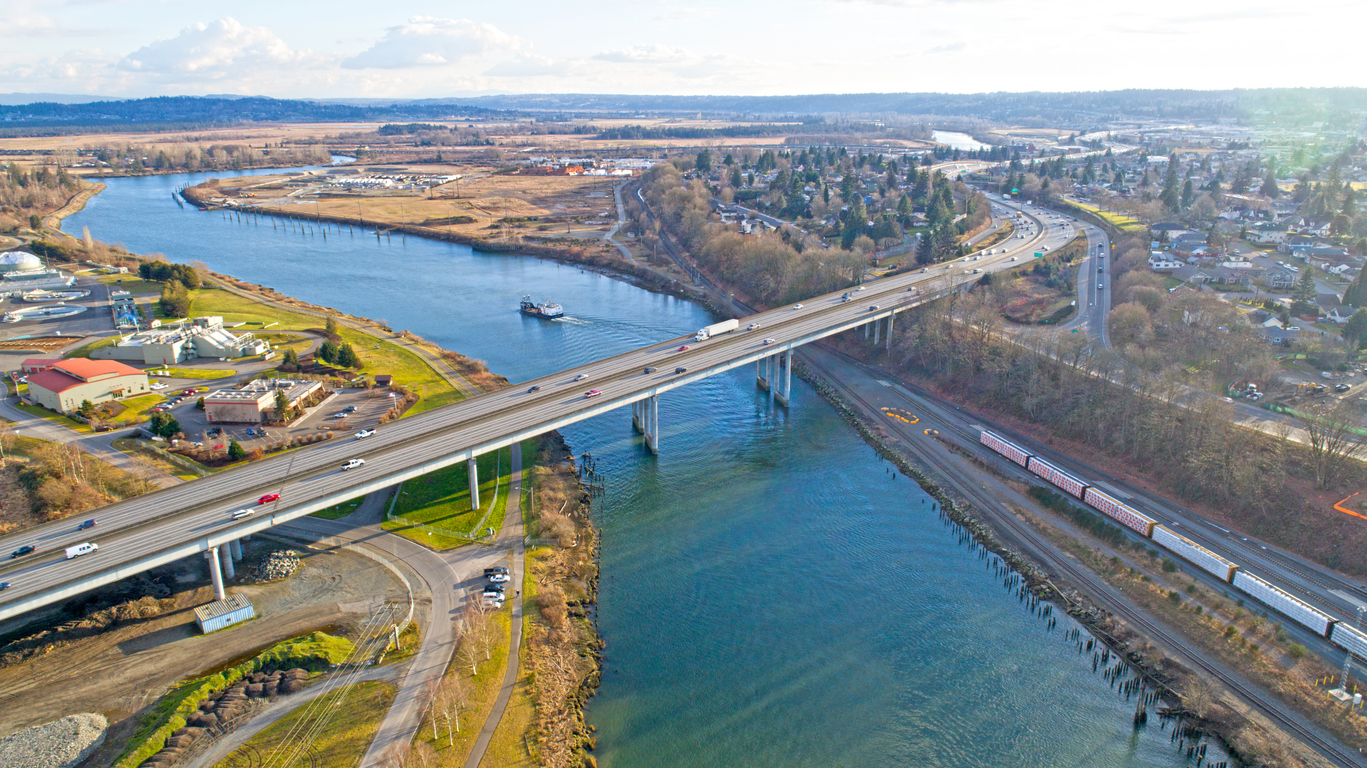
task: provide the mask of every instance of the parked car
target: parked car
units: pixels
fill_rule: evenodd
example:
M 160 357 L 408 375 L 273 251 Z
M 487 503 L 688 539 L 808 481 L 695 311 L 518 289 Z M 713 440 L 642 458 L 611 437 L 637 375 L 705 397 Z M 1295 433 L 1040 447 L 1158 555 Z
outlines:
M 482 570 L 485 576 L 495 573 L 503 573 L 505 574 L 509 572 L 507 567 L 501 566 L 497 566 L 493 567 L 489 567 Z
M 89 519 L 79 524 L 77 528 L 78 531 L 89 529 L 95 527 L 97 523 L 95 519 Z
M 258 500 L 258 504 L 265 504 L 277 501 L 280 499 L 280 494 L 276 493 L 271 493 L 261 496 Z
M 343 409 L 343 413 L 352 413 L 357 410 L 357 406 L 353 405 L 348 405 Z
M 510 581 L 510 577 L 508 573 L 504 572 L 496 572 L 494 573 L 486 574 L 487 580 L 492 583 L 499 584 L 505 583 Z
M 11 559 L 16 558 L 30 554 L 36 551 L 36 545 L 23 545 L 10 554 Z
M 506 588 L 504 583 L 498 582 L 492 582 L 485 585 L 484 590 L 486 592 L 496 592 L 503 593 Z
M 585 393 L 585 398 L 591 398 L 596 397 L 602 394 L 601 390 L 595 389 L 591 389 Z
M 361 439 L 371 436 L 375 434 L 375 430 L 366 429 L 358 432 L 355 435 L 356 438 Z

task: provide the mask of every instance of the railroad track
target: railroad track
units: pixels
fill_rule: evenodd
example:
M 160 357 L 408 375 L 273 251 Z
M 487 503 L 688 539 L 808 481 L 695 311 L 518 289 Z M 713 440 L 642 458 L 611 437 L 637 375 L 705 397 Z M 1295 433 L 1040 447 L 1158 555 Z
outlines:
M 1129 623 L 1150 637 L 1165 644 L 1179 654 L 1185 662 L 1220 681 L 1248 704 L 1335 764 L 1353 768 L 1367 766 L 1360 754 L 1319 733 L 1317 729 L 1284 709 L 1279 702 L 1230 674 L 1186 641 L 1112 594 L 1099 577 L 1055 552 L 1039 533 L 1004 510 L 1000 502 L 990 496 L 958 468 L 951 465 L 938 451 L 928 450 L 917 454 L 924 460 L 973 505 L 996 512 L 993 523 L 1034 549 L 1033 555 L 1046 567 L 1087 590 L 1096 604 Z M 824 374 L 828 382 L 873 420 L 883 414 L 879 408 L 842 383 L 838 378 L 808 357 L 807 363 Z M 892 423 L 891 428 L 900 432 L 905 425 Z

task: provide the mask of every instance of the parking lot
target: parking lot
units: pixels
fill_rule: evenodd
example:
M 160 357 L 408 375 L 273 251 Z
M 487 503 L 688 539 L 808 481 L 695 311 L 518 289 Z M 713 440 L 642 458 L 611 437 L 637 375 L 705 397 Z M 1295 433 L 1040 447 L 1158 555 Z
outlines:
M 170 409 L 188 440 L 211 448 L 226 447 L 228 438 L 236 439 L 248 452 L 254 448 L 324 431 L 334 431 L 338 436 L 366 429 L 374 429 L 385 412 L 389 410 L 392 401 L 389 390 L 379 389 L 347 388 L 335 392 L 317 406 L 309 409 L 303 417 L 286 426 L 265 426 L 246 424 L 209 424 L 204 412 L 194 407 L 201 392 L 188 396 Z M 221 433 L 209 434 L 214 429 L 221 429 Z

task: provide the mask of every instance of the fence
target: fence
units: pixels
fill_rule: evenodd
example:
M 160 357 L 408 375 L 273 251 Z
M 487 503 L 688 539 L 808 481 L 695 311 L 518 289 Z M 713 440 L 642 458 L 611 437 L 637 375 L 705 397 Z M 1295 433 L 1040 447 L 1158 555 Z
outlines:
M 496 466 L 495 470 L 496 484 L 493 495 L 487 510 L 476 524 L 472 527 L 470 532 L 460 532 L 438 526 L 434 526 L 414 519 L 394 514 L 394 510 L 403 488 L 403 482 L 397 486 L 386 513 L 386 521 L 402 524 L 425 532 L 459 540 L 474 542 L 486 539 L 494 535 L 496 531 L 484 528 L 484 524 L 498 503 L 501 486 L 501 449 L 496 455 Z

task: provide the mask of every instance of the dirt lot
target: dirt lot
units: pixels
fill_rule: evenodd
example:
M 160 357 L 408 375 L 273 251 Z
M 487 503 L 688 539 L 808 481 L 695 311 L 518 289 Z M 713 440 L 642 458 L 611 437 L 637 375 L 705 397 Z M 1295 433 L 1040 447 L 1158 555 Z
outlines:
M 157 572 L 162 583 L 174 585 L 177 610 L 163 616 L 116 626 L 103 634 L 56 648 L 46 655 L 0 670 L 0 735 L 78 712 L 100 711 L 111 721 L 108 750 L 117 751 L 138 720 L 135 716 L 179 681 L 228 665 L 282 639 L 323 627 L 346 634 L 353 633 L 358 622 L 389 600 L 406 602 L 406 590 L 387 568 L 359 554 L 344 550 L 311 549 L 262 536 L 244 542 L 244 566 L 276 549 L 291 548 L 305 556 L 303 564 L 293 577 L 273 584 L 234 586 L 232 590 L 250 596 L 259 618 L 213 634 L 200 636 L 194 626 L 193 607 L 213 599 L 205 567 L 194 557 Z

